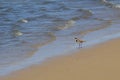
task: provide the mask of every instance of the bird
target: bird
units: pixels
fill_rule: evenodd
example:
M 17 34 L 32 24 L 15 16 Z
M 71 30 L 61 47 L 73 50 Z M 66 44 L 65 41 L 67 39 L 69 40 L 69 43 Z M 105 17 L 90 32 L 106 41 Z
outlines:
M 78 43 L 80 48 L 82 48 L 82 44 L 87 41 L 83 40 L 81 40 L 81 39 L 74 37 L 76 38 L 74 38 L 76 43 Z

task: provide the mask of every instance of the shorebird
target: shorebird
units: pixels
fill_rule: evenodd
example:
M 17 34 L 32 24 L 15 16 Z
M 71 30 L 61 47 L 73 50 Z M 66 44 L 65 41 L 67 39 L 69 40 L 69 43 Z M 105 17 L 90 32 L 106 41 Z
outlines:
M 82 48 L 82 44 L 85 42 L 87 41 L 85 41 L 80 39 L 75 37 L 76 38 L 74 38 L 76 43 L 78 43 L 80 48 Z

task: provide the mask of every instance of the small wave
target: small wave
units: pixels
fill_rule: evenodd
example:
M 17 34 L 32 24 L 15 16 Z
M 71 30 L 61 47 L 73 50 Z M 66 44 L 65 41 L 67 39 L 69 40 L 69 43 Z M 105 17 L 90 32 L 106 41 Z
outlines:
M 113 7 L 118 8 L 120 9 L 120 5 L 118 4 L 117 4 Z
M 13 24 L 16 25 L 20 23 L 28 23 L 28 19 L 26 18 L 22 18 L 24 19 L 17 20 L 16 23 Z
M 63 3 L 65 2 L 62 2 L 58 4 L 59 6 L 60 7 L 56 9 L 58 10 L 70 10 L 70 7 L 67 6 Z
M 85 19 L 91 17 L 93 14 L 91 10 L 81 9 L 79 9 L 75 12 L 79 13 L 80 11 L 81 15 L 76 16 L 70 19 L 74 20 L 78 20 L 82 18 Z
M 39 48 L 40 47 L 48 44 L 56 39 L 56 36 L 51 32 L 46 32 L 46 34 L 44 34 L 45 37 L 42 42 L 35 44 L 32 45 L 33 48 Z
M 62 24 L 63 26 L 59 26 L 55 27 L 54 28 L 55 31 L 67 29 L 71 27 L 75 24 L 75 21 L 73 20 L 68 20 L 68 21 L 64 23 L 64 26 L 63 24 L 62 22 L 60 25 Z
M 55 3 L 55 0 L 46 0 L 41 4 L 45 5 L 53 3 Z
M 76 21 L 82 19 L 86 19 L 90 18 L 93 14 L 91 10 L 82 9 L 78 9 L 74 15 L 71 19 L 72 20 Z
M 28 23 L 30 21 L 34 21 L 36 20 L 47 19 L 45 20 L 49 19 L 53 19 L 57 17 L 55 16 L 54 16 L 47 14 L 42 14 L 38 16 L 33 16 L 24 18 L 17 21 L 19 23 Z
M 98 26 L 97 24 L 95 28 L 91 28 L 87 30 L 79 31 L 81 32 L 75 32 L 71 34 L 76 35 L 81 35 L 81 37 L 82 37 L 87 34 L 91 32 L 103 29 L 109 27 L 112 23 L 112 21 L 110 20 L 101 20 L 105 22 L 101 23 L 103 24 L 99 26 L 99 24 Z
M 110 8 L 118 8 L 119 10 L 120 6 L 119 4 L 115 4 L 106 0 L 102 0 L 102 3 L 106 5 L 105 6 L 109 7 Z
M 22 32 L 18 30 L 14 30 L 13 32 L 13 36 L 17 37 L 18 36 L 22 36 L 24 34 Z

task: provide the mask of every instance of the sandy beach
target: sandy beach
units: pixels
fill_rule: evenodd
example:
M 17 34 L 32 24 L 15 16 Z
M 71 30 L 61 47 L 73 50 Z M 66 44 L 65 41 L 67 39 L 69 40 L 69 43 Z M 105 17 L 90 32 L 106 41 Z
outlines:
M 73 54 L 65 56 L 61 56 L 53 59 L 49 59 L 41 65 L 35 65 L 25 69 L 11 73 L 12 74 L 2 77 L 0 77 L 0 80 L 120 80 L 120 75 L 119 77 L 120 71 L 120 47 L 119 49 L 120 43 L 120 39 L 114 39 L 116 40 L 111 40 L 101 44 L 99 44 L 89 48 L 84 48 L 79 51 L 78 51 Z
M 120 45 L 120 0 L 23 0 L 1 0 L 0 3 L 0 80 L 115 80 L 119 80 L 120 66 L 120 53 L 119 47 Z M 79 48 L 79 45 L 74 38 L 78 38 L 87 42 L 83 43 L 83 48 Z

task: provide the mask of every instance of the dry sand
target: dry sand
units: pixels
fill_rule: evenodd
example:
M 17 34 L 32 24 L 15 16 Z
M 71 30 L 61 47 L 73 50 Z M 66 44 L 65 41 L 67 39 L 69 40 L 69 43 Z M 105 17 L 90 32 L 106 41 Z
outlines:
M 0 77 L 0 80 L 120 80 L 120 39 L 116 39 L 114 40 L 113 40 L 103 43 L 99 45 L 93 46 L 92 48 L 82 49 L 79 51 L 73 54 L 66 56 L 59 57 L 55 59 L 51 59 L 48 61 L 44 62 L 44 64 L 40 65 L 35 65 L 25 69 L 18 71 L 15 72 L 10 75 L 4 77 Z

